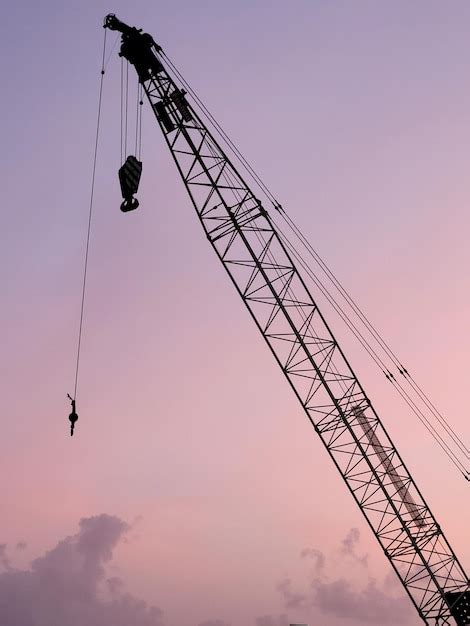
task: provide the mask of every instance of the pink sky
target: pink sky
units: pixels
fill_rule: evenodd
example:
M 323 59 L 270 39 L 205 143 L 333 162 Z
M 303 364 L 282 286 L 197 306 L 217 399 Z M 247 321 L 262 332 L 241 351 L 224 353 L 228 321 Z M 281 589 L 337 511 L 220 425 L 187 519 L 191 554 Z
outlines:
M 162 3 L 86 2 L 78 9 L 49 0 L 41 5 L 25 2 L 6 8 L 3 50 L 4 223 L 2 246 L 3 446 L 0 465 L 3 505 L 0 541 L 12 567 L 29 571 L 33 559 L 61 557 L 65 575 L 81 560 L 79 519 L 94 517 L 97 540 L 93 564 L 122 579 L 131 596 L 161 608 L 165 626 L 194 626 L 218 619 L 231 624 L 266 626 L 283 626 L 285 620 L 330 626 L 381 623 L 361 613 L 363 605 L 383 602 L 396 625 L 421 623 L 400 613 L 407 601 L 369 530 L 207 242 L 150 112 L 144 112 L 143 171 L 139 211 L 126 215 L 119 212 L 119 64 L 114 54 L 106 76 L 79 390 L 77 437 L 69 438 L 67 392 L 72 393 L 102 34 L 101 20 L 109 10 L 154 35 L 309 238 L 463 438 L 469 441 L 467 356 L 470 348 L 468 153 L 470 142 L 470 84 L 468 76 L 470 5 L 463 1 L 371 2 L 250 2 Z M 324 312 L 461 562 L 470 569 L 468 487 L 407 408 L 396 398 L 327 308 Z M 324 584 L 343 580 L 342 599 L 354 601 L 357 619 L 344 619 L 340 610 L 289 605 L 289 593 L 308 595 L 316 560 L 299 555 L 308 547 L 325 555 Z M 342 543 L 354 527 L 360 532 L 352 553 L 342 554 Z M 0 595 L 11 583 L 11 571 L 0 571 Z M 45 555 L 68 536 L 67 548 Z M 89 594 L 102 593 L 99 576 Z M 154 615 L 141 625 L 155 626 L 160 618 Z M 33 567 L 30 580 L 39 580 L 41 570 Z M 76 626 L 67 613 L 61 626 Z M 114 559 L 101 562 L 108 548 Z

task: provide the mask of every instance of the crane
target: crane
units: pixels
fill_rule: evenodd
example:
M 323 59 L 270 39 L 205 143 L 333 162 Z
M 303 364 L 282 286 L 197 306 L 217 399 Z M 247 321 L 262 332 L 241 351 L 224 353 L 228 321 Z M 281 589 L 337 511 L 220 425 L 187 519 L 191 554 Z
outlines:
M 122 22 L 113 13 L 105 17 L 104 27 L 122 34 L 120 55 L 133 66 L 208 240 L 226 271 L 337 469 L 425 625 L 470 625 L 470 581 L 389 435 L 297 268 L 269 213 L 246 182 L 189 101 L 183 88 L 178 85 L 167 68 L 166 55 L 152 36 Z

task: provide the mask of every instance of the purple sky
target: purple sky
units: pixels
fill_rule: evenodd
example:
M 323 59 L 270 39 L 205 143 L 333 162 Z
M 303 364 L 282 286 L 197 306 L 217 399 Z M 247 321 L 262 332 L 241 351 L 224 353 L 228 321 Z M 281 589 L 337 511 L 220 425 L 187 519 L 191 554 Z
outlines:
M 51 616 L 61 615 L 61 626 L 120 626 L 119 618 L 138 626 L 285 626 L 289 621 L 330 626 L 381 624 L 416 626 L 419 622 L 348 493 L 205 239 L 150 111 L 144 111 L 143 170 L 139 211 L 126 215 L 119 212 L 119 63 L 114 53 L 106 73 L 78 403 L 77 437 L 68 437 L 66 392 L 72 392 L 104 16 L 110 11 L 153 34 L 302 229 L 465 440 L 469 441 L 467 356 L 470 350 L 468 153 L 470 144 L 470 4 L 463 1 L 394 1 L 195 2 L 70 3 L 11 2 L 3 11 L 2 51 L 3 229 L 1 252 L 2 404 L 4 416 L 0 462 L 3 509 L 0 537 L 0 621 L 8 626 L 51 626 Z M 333 317 L 330 323 L 463 565 L 470 566 L 468 484 L 463 481 Z

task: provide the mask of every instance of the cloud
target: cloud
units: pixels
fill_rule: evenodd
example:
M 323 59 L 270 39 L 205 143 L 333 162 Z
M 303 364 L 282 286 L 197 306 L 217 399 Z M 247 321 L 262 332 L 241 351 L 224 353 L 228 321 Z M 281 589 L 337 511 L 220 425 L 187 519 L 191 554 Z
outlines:
M 79 525 L 79 532 L 60 541 L 54 548 L 35 560 L 28 571 L 10 569 L 0 575 L 0 624 L 7 626 L 49 626 L 54 623 L 63 626 L 134 626 L 162 626 L 162 612 L 157 607 L 148 607 L 145 602 L 124 591 L 124 584 L 116 577 L 106 579 L 105 565 L 112 559 L 113 551 L 130 527 L 116 516 L 104 515 L 81 519 Z
M 314 567 L 316 572 L 319 573 L 323 571 L 325 567 L 325 555 L 320 551 L 316 549 L 311 549 L 307 548 L 302 550 L 300 554 L 301 558 L 309 558 L 313 559 L 315 563 Z
M 199 624 L 198 626 L 231 626 L 231 624 L 222 620 L 218 619 L 215 619 L 211 620 L 207 620 Z
M 270 615 L 265 615 L 257 617 L 255 621 L 256 626 L 289 626 L 289 621 L 287 615 L 282 614 L 277 617 Z
M 313 605 L 323 613 L 355 620 L 360 624 L 368 623 L 375 624 L 405 624 L 411 616 L 411 608 L 407 599 L 403 597 L 397 597 L 389 595 L 383 590 L 378 588 L 374 580 L 370 579 L 365 589 L 355 591 L 349 582 L 341 578 L 330 582 L 314 581 L 312 588 L 313 595 L 312 599 Z
M 7 544 L 0 544 L 0 564 L 3 568 L 4 569 L 8 571 L 11 570 L 11 564 L 10 560 L 7 555 L 6 551 L 7 547 Z
M 414 615 L 409 601 L 398 584 L 392 584 L 388 574 L 382 586 L 369 576 L 367 583 L 360 590 L 343 577 L 333 577 L 328 574 L 331 568 L 324 554 L 315 548 L 306 548 L 299 553 L 302 559 L 308 558 L 314 560 L 314 567 L 309 576 L 308 587 L 304 593 L 294 589 L 290 578 L 285 578 L 278 584 L 277 588 L 287 609 L 307 611 L 313 615 L 321 614 L 346 619 L 352 623 L 362 624 L 399 624 L 405 626 Z M 358 556 L 357 549 L 360 539 L 360 532 L 355 528 L 351 528 L 346 537 L 342 540 L 339 552 L 341 569 L 351 571 L 351 561 L 368 570 L 368 555 Z M 257 625 L 260 626 L 274 626 L 270 623 Z
M 286 608 L 292 609 L 296 609 L 305 608 L 308 604 L 308 598 L 305 594 L 299 593 L 292 591 L 291 584 L 291 580 L 288 578 L 286 578 L 280 582 L 277 588 L 283 598 L 284 602 Z
M 367 567 L 368 563 L 368 556 L 367 554 L 361 557 L 358 556 L 356 552 L 356 547 L 358 543 L 360 538 L 360 534 L 358 528 L 351 528 L 346 537 L 342 541 L 341 554 L 344 556 L 348 556 L 359 563 L 365 567 Z
M 106 580 L 106 584 L 109 592 L 111 596 L 115 596 L 122 592 L 122 591 L 124 587 L 124 583 L 121 578 L 117 577 L 111 577 Z

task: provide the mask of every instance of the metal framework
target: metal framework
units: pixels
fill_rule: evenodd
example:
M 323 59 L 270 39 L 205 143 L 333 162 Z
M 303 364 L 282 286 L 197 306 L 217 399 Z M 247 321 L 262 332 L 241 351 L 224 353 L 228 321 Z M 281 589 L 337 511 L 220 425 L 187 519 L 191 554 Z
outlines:
M 464 606 L 469 597 L 469 580 L 389 436 L 274 227 L 269 215 L 185 97 L 164 66 L 165 56 L 150 36 L 126 25 L 110 14 L 106 19 L 105 26 L 123 32 L 122 55 L 135 66 L 146 94 L 205 233 L 320 438 L 423 621 L 433 625 L 468 624 Z

